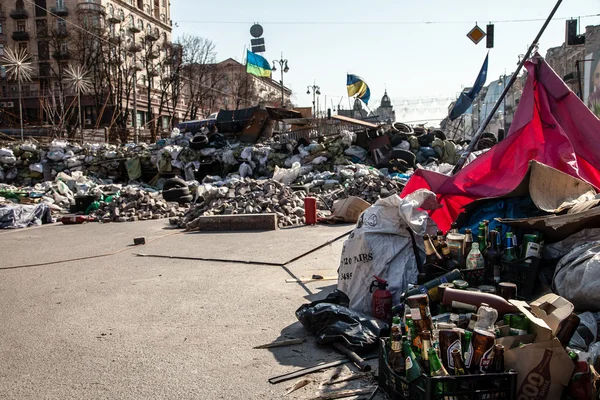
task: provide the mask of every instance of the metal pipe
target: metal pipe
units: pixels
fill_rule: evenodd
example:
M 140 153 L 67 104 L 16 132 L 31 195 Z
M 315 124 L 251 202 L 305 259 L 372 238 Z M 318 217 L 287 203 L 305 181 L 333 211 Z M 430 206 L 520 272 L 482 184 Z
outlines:
M 492 118 L 497 111 L 504 98 L 516 80 L 521 70 L 525 63 L 530 57 L 533 50 L 537 45 L 542 35 L 558 9 L 562 2 L 562 0 L 558 0 L 556 4 L 540 30 L 524 56 L 515 72 L 512 76 L 507 86 L 505 86 L 503 91 L 493 108 L 484 121 L 479 127 L 477 131 L 473 136 L 467 150 L 463 153 L 452 171 L 452 175 L 455 175 L 464 165 L 468 157 L 471 153 L 480 136 L 482 135 L 485 129 L 489 124 Z

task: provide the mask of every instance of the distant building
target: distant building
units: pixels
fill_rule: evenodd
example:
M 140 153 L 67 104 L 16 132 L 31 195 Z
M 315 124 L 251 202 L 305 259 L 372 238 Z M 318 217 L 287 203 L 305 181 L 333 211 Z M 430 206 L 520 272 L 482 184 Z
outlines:
M 382 98 L 379 106 L 374 113 L 378 118 L 381 122 L 392 123 L 396 121 L 396 118 L 394 109 L 389 96 L 388 95 L 386 90 Z
M 364 109 L 362 105 L 362 101 L 356 98 L 354 102 L 353 108 L 350 110 L 339 109 L 337 114 L 343 116 L 358 119 L 364 119 L 368 117 L 369 113 Z

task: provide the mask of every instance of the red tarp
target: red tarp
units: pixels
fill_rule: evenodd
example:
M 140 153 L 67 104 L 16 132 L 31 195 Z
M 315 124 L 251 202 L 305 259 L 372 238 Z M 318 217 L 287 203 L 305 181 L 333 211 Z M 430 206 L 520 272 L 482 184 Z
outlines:
M 461 212 L 461 208 L 477 199 L 504 195 L 515 189 L 527 172 L 529 160 L 535 160 L 590 183 L 598 189 L 600 185 L 600 121 L 566 85 L 540 56 L 536 56 L 525 65 L 529 73 L 521 99 L 507 138 L 482 155 L 451 177 L 424 170 L 417 170 L 401 193 L 402 198 L 418 189 L 428 189 L 437 194 L 438 200 L 443 207 L 431 213 L 432 218 L 444 232 Z

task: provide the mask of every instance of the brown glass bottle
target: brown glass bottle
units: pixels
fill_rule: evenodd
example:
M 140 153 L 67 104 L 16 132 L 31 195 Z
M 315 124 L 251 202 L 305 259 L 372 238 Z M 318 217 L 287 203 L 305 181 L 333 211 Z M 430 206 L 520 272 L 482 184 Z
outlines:
M 497 343 L 494 347 L 491 360 L 485 372 L 488 373 L 501 373 L 505 372 L 504 361 L 504 346 Z
M 473 240 L 472 230 L 470 229 L 466 229 L 465 232 L 465 236 L 463 250 L 463 259 L 462 268 L 465 268 L 466 262 L 467 257 L 470 252 L 472 248 Z
M 459 332 L 455 330 L 451 329 L 440 329 L 439 332 L 439 337 L 440 353 L 443 365 L 448 371 L 452 371 L 454 368 L 454 362 L 452 356 L 452 351 L 456 349 L 461 350 L 461 340 Z
M 392 343 L 390 351 L 388 354 L 388 361 L 390 368 L 403 377 L 405 374 L 405 357 L 402 348 L 402 339 L 401 335 L 398 331 L 392 338 Z
M 506 300 L 516 299 L 517 293 L 517 285 L 513 283 L 509 282 L 500 282 L 497 289 L 497 293 L 498 295 Z
M 482 303 L 486 303 L 498 311 L 499 316 L 512 312 L 513 313 L 519 313 L 518 309 L 503 298 L 497 295 L 479 292 L 474 292 L 449 288 L 445 289 L 442 304 L 447 307 L 451 307 L 454 309 L 463 310 L 475 313 Z
M 423 237 L 426 256 L 426 262 L 429 263 L 439 265 L 443 265 L 443 259 L 436 249 L 429 235 L 425 234 Z
M 489 245 L 486 256 L 487 257 L 485 265 L 486 265 L 486 275 L 490 278 L 492 278 L 495 283 L 499 283 L 501 279 L 501 274 L 502 268 L 500 260 L 500 253 L 497 248 L 498 236 L 498 232 L 494 230 L 489 232 Z
M 425 294 L 417 294 L 419 295 L 414 295 L 407 298 L 406 301 L 410 309 L 410 313 L 418 333 L 428 330 L 428 331 L 432 331 L 433 325 L 429 305 L 429 297 Z
M 422 331 L 420 335 L 422 347 L 421 348 L 421 361 L 423 368 L 428 372 L 430 368 L 429 355 L 429 351 L 432 347 L 431 336 L 431 331 Z
M 461 353 L 461 351 L 457 349 L 453 349 L 451 354 L 453 362 L 454 368 L 454 375 L 460 376 L 461 375 L 467 375 L 469 374 L 463 360 Z
M 569 343 L 571 339 L 578 327 L 580 322 L 580 318 L 575 314 L 571 312 L 571 315 L 561 322 L 557 330 L 556 336 L 563 346 L 566 347 Z
M 495 342 L 495 334 L 485 331 L 475 330 L 473 333 L 472 344 L 473 342 L 473 352 L 470 365 L 471 371 L 475 371 L 484 372 L 489 364 Z

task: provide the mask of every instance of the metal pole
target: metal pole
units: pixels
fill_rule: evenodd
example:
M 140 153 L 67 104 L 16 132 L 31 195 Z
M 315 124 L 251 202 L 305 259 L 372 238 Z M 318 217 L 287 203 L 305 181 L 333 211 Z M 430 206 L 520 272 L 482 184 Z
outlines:
M 20 125 L 20 131 L 21 141 L 25 140 L 24 139 L 23 119 L 22 106 L 21 81 L 20 72 L 19 70 L 17 77 L 18 86 L 19 98 L 19 105 Z
M 82 114 L 81 103 L 81 94 L 79 90 L 78 93 L 78 122 L 80 130 L 81 136 L 82 141 L 83 139 L 83 130 L 81 114 Z
M 135 143 L 138 143 L 139 137 L 138 133 L 137 118 L 137 70 L 136 57 L 136 53 L 134 53 L 133 60 L 134 71 L 133 82 L 133 118 L 132 118 L 134 133 L 134 139 Z M 135 37 L 134 39 L 134 45 L 135 43 Z
M 578 84 L 579 93 L 579 97 L 583 102 L 583 93 L 581 79 L 580 64 L 580 60 L 578 60 L 576 61 L 576 65 Z
M 511 77 L 511 79 L 504 89 L 501 95 L 491 111 L 471 139 L 471 141 L 466 151 L 464 152 L 452 171 L 452 175 L 456 174 L 464 165 L 468 157 L 471 153 L 475 145 L 503 101 L 508 91 L 512 87 L 525 63 L 530 57 L 533 50 L 537 45 L 542 35 L 558 9 L 562 2 L 562 0 L 558 0 L 550 14 L 527 51 L 527 52 L 519 64 L 515 72 Z
M 283 64 L 281 63 L 280 62 L 281 80 L 281 107 L 284 108 L 285 108 L 284 97 L 284 77 Z

